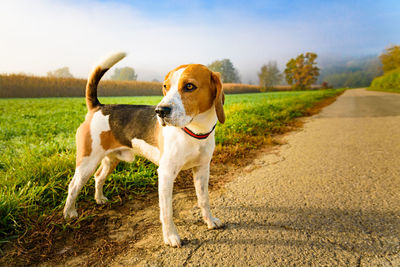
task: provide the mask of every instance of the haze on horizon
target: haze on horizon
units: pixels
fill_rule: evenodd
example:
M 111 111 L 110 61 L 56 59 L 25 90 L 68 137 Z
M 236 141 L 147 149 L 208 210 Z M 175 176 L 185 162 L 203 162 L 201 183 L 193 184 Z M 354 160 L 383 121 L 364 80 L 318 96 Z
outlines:
M 187 63 L 200 63 L 206 65 L 217 59 L 229 58 L 240 73 L 243 82 L 258 82 L 257 73 L 262 65 L 271 60 L 277 61 L 281 71 L 289 59 L 301 53 L 312 51 L 319 55 L 317 62 L 325 63 L 339 59 L 359 57 L 380 54 L 387 45 L 400 43 L 400 2 L 395 0 L 385 1 L 308 1 L 304 0 L 290 1 L 260 1 L 256 0 L 242 1 L 187 1 L 179 0 L 157 1 L 146 1 L 64 0 L 20 0 L 10 1 L 0 0 L 0 44 L 0 73 L 26 73 L 45 76 L 48 71 L 67 66 L 75 77 L 86 77 L 94 64 L 101 58 L 113 51 L 126 51 L 129 55 L 118 66 L 130 66 L 136 69 L 140 80 L 162 79 L 167 72 L 176 66 Z

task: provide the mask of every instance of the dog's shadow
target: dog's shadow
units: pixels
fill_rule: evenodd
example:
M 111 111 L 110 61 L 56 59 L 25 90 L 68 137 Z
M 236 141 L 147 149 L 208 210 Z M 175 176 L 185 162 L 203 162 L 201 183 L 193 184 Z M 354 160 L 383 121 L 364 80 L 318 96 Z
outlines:
M 328 208 L 296 208 L 252 206 L 230 206 L 221 208 L 224 221 L 223 233 L 220 237 L 207 239 L 204 243 L 215 244 L 230 244 L 286 246 L 306 246 L 312 248 L 330 249 L 329 248 L 345 250 L 354 253 L 378 255 L 398 253 L 400 247 L 400 214 L 393 212 L 368 211 L 355 209 L 351 210 Z M 254 233 L 263 233 L 258 235 Z M 241 235 L 239 237 L 232 235 Z

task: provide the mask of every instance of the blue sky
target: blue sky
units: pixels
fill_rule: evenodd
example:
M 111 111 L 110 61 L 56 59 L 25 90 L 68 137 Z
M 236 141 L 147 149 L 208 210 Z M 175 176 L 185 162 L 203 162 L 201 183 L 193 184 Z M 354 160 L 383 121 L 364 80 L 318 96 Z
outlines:
M 6 1 L 0 0 L 0 44 L 0 73 L 14 73 L 23 72 L 38 75 L 45 75 L 47 71 L 68 65 L 73 76 L 86 77 L 92 66 L 100 58 L 112 51 L 123 50 L 128 52 L 128 57 L 118 66 L 131 66 L 136 69 L 141 80 L 161 79 L 171 69 L 178 65 L 188 63 L 197 63 L 208 64 L 217 59 L 230 58 L 239 71 L 243 82 L 257 82 L 256 75 L 262 64 L 274 59 L 282 69 L 288 60 L 300 53 L 311 51 L 318 53 L 320 62 L 324 62 L 333 59 L 379 54 L 388 44 L 400 44 L 400 1 L 305 1 L 184 1 L 180 0 L 160 1 L 148 1 L 62 0 L 22 0 Z

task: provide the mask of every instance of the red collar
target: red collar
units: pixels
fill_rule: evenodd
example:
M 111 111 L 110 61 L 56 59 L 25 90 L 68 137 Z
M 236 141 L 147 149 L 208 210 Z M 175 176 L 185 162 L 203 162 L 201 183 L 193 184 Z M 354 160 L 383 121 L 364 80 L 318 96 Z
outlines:
M 182 130 L 187 134 L 194 138 L 202 140 L 200 139 L 206 139 L 214 130 L 216 126 L 216 123 L 211 130 L 210 132 L 203 134 L 196 134 L 186 127 L 182 128 Z

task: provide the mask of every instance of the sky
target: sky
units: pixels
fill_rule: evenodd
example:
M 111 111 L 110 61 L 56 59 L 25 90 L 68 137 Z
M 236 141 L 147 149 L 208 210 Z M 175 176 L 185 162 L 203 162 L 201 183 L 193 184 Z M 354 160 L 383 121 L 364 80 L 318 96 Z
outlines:
M 104 0 L 0 0 L 0 73 L 24 73 L 36 75 L 45 75 L 48 71 L 67 66 L 75 77 L 86 78 L 93 66 L 102 58 L 115 51 L 126 51 L 128 55 L 117 67 L 131 66 L 136 70 L 139 80 L 162 80 L 168 71 L 182 64 L 192 63 L 209 64 L 215 60 L 229 58 L 238 70 L 243 82 L 257 83 L 257 73 L 262 65 L 274 60 L 282 70 L 289 59 L 305 52 L 316 52 L 319 56 L 317 62 L 379 54 L 390 44 L 400 44 L 400 1 L 396 0 L 352 0 L 322 1 L 291 0 L 199 1 L 169 0 L 165 1 L 131 0 L 108 1 Z

